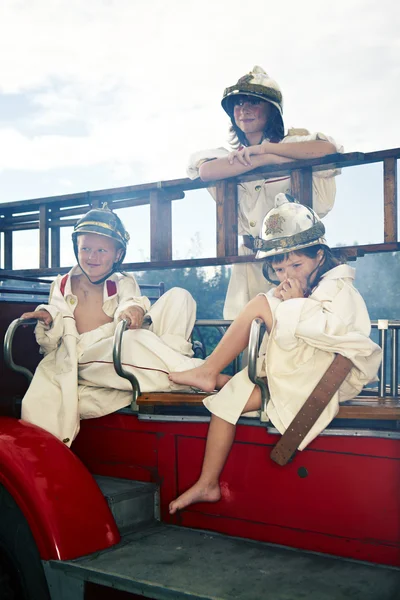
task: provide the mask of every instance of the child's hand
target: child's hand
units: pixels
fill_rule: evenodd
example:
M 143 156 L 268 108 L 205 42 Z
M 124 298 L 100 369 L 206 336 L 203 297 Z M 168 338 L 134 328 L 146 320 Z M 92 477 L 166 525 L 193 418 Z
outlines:
M 241 164 L 245 166 L 250 166 L 251 162 L 249 150 L 246 146 L 244 148 L 230 152 L 228 156 L 228 161 L 231 166 L 233 164 L 235 160 Z
M 244 147 L 238 150 L 235 150 L 229 153 L 228 158 L 228 162 L 232 165 L 236 159 L 242 166 L 252 166 L 251 155 L 264 154 L 266 150 L 260 146 L 262 145 L 256 145 L 254 146 Z
M 19 318 L 24 319 L 36 319 L 42 322 L 43 322 L 44 325 L 49 326 L 52 324 L 53 320 L 51 315 L 47 310 L 43 309 L 37 311 L 25 313 Z
M 141 307 L 137 306 L 131 306 L 121 313 L 119 317 L 120 320 L 128 320 L 128 329 L 137 329 L 141 328 L 143 321 L 144 311 Z
M 288 278 L 279 285 L 274 292 L 274 296 L 284 301 L 289 299 L 298 298 L 304 298 L 304 292 L 302 287 L 298 279 Z

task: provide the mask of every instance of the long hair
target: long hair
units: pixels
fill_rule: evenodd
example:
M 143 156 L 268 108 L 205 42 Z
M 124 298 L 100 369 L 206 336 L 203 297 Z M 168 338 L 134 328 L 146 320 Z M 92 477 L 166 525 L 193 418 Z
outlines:
M 291 254 L 300 256 L 303 255 L 313 259 L 316 257 L 319 250 L 323 251 L 323 257 L 319 265 L 309 274 L 307 281 L 307 290 L 305 290 L 308 296 L 319 283 L 323 275 L 330 270 L 343 262 L 334 257 L 331 250 L 327 245 L 318 244 L 313 246 L 307 247 L 296 251 L 292 251 L 272 256 L 264 260 L 262 271 L 265 278 L 274 285 L 279 285 L 280 281 L 276 277 L 274 271 L 273 266 L 282 262 Z
M 267 121 L 266 126 L 263 132 L 261 141 L 267 139 L 272 142 L 280 142 L 284 137 L 284 127 L 277 108 L 271 104 L 270 114 Z M 241 146 L 248 146 L 250 145 L 245 135 L 236 124 L 232 112 L 231 121 L 231 125 L 229 129 L 229 143 L 233 149 L 237 149 Z

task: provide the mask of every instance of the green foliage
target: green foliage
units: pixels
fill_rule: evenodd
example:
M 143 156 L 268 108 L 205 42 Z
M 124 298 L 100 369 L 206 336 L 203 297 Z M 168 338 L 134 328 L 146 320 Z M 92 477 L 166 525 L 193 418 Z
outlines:
M 400 319 L 400 253 L 383 253 L 374 255 L 367 255 L 349 264 L 356 269 L 356 276 L 355 285 L 362 295 L 367 305 L 372 321 L 379 318 L 388 319 Z M 226 292 L 230 274 L 230 268 L 225 266 L 216 268 L 204 268 L 178 269 L 155 271 L 151 270 L 135 275 L 139 283 L 155 283 L 164 282 L 166 290 L 177 286 L 188 290 L 193 296 L 197 303 L 197 319 L 221 319 Z M 208 355 L 218 342 L 221 334 L 216 329 L 206 328 L 201 331 Z M 194 339 L 200 339 L 195 332 Z
M 355 285 L 362 295 L 367 305 L 372 321 L 380 318 L 398 320 L 400 319 L 400 252 L 395 253 L 384 253 L 373 255 L 368 255 L 362 258 L 357 259 L 356 263 L 349 263 L 356 268 L 356 276 Z
M 174 287 L 181 287 L 189 291 L 194 298 L 197 304 L 197 319 L 223 319 L 223 309 L 230 273 L 230 267 L 223 266 L 215 268 L 203 268 L 175 269 L 156 271 L 152 270 L 135 274 L 138 283 L 155 283 L 164 282 L 166 291 Z M 208 355 L 218 342 L 221 336 L 217 329 L 213 328 L 203 328 L 201 333 L 202 339 L 207 350 Z M 193 339 L 200 339 L 196 331 Z
M 181 287 L 189 291 L 197 302 L 197 318 L 202 319 L 222 319 L 223 306 L 226 293 L 230 269 L 224 266 L 213 269 L 200 268 L 159 270 L 159 271 L 152 270 L 135 274 L 138 283 L 155 283 L 164 282 L 166 291 L 174 287 Z

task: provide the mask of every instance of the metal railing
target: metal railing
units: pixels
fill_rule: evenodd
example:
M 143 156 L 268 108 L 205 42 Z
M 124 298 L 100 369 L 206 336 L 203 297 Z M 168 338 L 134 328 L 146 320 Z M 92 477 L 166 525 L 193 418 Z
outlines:
M 398 397 L 400 391 L 398 386 L 399 376 L 398 331 L 400 327 L 400 321 L 379 320 L 372 322 L 372 328 L 379 329 L 379 342 L 382 348 L 382 363 L 379 373 L 379 397 L 384 398 L 388 396 Z M 252 324 L 250 334 L 248 350 L 248 367 L 249 377 L 252 382 L 260 387 L 262 398 L 262 411 L 264 413 L 269 396 L 268 386 L 265 380 L 257 376 L 257 361 L 262 331 L 264 324 L 261 319 L 255 319 Z M 140 386 L 134 374 L 123 368 L 121 357 L 123 335 L 127 327 L 127 322 L 123 320 L 118 323 L 114 336 L 113 357 L 114 366 L 118 375 L 129 380 L 132 386 L 133 398 L 131 406 L 133 410 L 137 410 L 136 400 L 140 394 Z M 14 336 L 17 329 L 22 325 L 36 325 L 36 319 L 15 319 L 9 326 L 4 339 L 4 360 L 7 367 L 25 376 L 30 383 L 34 374 L 23 366 L 15 364 L 12 349 Z M 197 320 L 194 327 L 217 327 L 222 336 L 232 321 L 220 320 Z M 391 356 L 390 359 L 387 349 L 389 335 L 390 341 Z M 375 390 L 364 390 L 366 395 L 371 395 Z M 388 385 L 386 380 L 387 376 L 389 370 Z
M 198 266 L 211 266 L 254 261 L 253 256 L 238 256 L 238 223 L 237 184 L 242 181 L 256 180 L 285 175 L 290 176 L 292 193 L 304 204 L 312 205 L 312 174 L 317 171 L 334 168 L 343 168 L 380 162 L 383 166 L 384 243 L 344 247 L 339 250 L 351 258 L 371 252 L 393 251 L 399 249 L 398 233 L 397 170 L 397 161 L 400 156 L 400 147 L 371 153 L 361 153 L 335 154 L 316 159 L 297 161 L 278 166 L 274 165 L 253 171 L 240 177 L 214 182 L 205 183 L 199 180 L 180 179 L 73 194 L 5 203 L 0 204 L 0 229 L 4 238 L 4 271 L 11 274 L 13 266 L 13 232 L 25 230 L 39 230 L 39 269 L 18 269 L 17 274 L 49 276 L 67 272 L 69 268 L 60 268 L 60 228 L 73 226 L 79 217 L 91 208 L 99 206 L 106 201 L 112 209 L 121 209 L 150 204 L 150 262 L 126 263 L 123 268 L 134 271 L 153 269 Z M 172 201 L 184 199 L 186 191 L 205 188 L 211 186 L 216 186 L 216 257 L 198 259 L 172 260 Z
M 398 340 L 398 332 L 400 328 L 400 321 L 393 321 L 382 319 L 371 323 L 373 329 L 378 329 L 379 333 L 379 344 L 382 349 L 382 363 L 378 374 L 379 382 L 379 397 L 383 398 L 389 395 L 394 397 L 399 395 L 399 363 Z M 390 349 L 389 354 L 388 345 Z

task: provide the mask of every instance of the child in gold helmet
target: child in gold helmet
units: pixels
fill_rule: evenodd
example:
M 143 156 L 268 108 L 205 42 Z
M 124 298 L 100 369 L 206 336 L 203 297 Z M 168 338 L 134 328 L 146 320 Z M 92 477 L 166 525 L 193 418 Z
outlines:
M 353 368 L 299 447 L 301 450 L 319 434 L 337 414 L 339 402 L 353 398 L 375 377 L 381 360 L 381 350 L 370 338 L 370 321 L 364 301 L 353 285 L 354 269 L 335 260 L 326 244 L 323 225 L 315 213 L 282 193 L 276 197 L 275 206 L 265 217 L 258 241 L 259 253 L 257 257 L 268 263 L 279 283 L 277 287 L 251 300 L 233 323 L 215 350 L 200 367 L 186 373 L 174 373 L 170 375 L 173 381 L 198 387 L 208 392 L 214 389 L 216 376 L 247 346 L 252 320 L 262 318 L 267 330 L 260 349 L 258 363 L 258 377 L 267 377 L 270 396 L 267 406 L 267 417 L 282 434 L 286 430 L 334 359 L 335 353 L 341 354 L 353 361 Z M 220 500 L 219 478 L 234 439 L 236 422 L 241 415 L 261 408 L 261 390 L 250 381 L 247 368 L 238 373 L 216 394 L 205 399 L 204 404 L 212 414 L 202 471 L 198 481 L 170 505 L 171 514 L 195 502 L 214 502 Z

